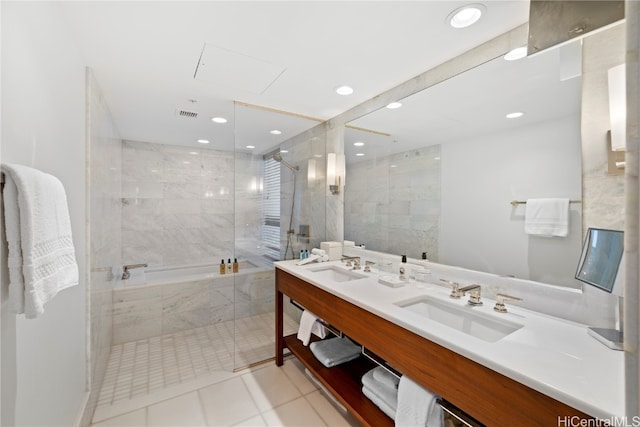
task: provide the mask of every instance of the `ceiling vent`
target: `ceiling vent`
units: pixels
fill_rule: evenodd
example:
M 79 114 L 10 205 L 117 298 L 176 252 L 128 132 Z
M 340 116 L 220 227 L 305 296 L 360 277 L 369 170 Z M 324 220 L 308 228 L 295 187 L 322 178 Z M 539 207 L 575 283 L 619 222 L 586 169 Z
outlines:
M 181 117 L 188 118 L 197 118 L 198 114 L 199 113 L 191 111 L 180 109 L 177 110 L 177 115 Z

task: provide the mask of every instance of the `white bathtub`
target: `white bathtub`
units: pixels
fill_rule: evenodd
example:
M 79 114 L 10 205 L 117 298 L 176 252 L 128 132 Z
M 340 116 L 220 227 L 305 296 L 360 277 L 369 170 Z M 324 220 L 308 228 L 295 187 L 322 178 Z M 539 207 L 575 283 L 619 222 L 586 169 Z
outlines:
M 248 260 L 238 261 L 239 267 L 239 273 L 226 273 L 224 276 L 219 273 L 219 265 L 217 264 L 183 266 L 171 267 L 155 267 L 134 269 L 130 270 L 131 275 L 129 279 L 120 281 L 123 288 L 124 287 L 158 285 L 175 283 L 196 281 L 252 273 L 265 269 L 267 267 L 261 267 L 256 263 Z
M 261 260 L 239 261 L 239 273 L 219 274 L 219 264 L 137 269 L 132 269 L 130 279 L 119 281 L 120 285 L 113 289 L 113 340 L 115 344 L 143 339 L 211 325 L 274 311 L 275 301 L 275 269 L 266 262 L 260 266 Z

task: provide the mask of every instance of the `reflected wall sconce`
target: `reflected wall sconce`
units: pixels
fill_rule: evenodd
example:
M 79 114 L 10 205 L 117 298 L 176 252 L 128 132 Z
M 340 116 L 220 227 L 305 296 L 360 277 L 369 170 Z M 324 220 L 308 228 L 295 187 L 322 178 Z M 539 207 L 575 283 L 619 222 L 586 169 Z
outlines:
M 316 160 L 314 159 L 309 159 L 308 161 L 307 178 L 308 182 L 310 185 L 314 183 L 315 183 L 316 177 Z
M 609 109 L 611 129 L 611 149 L 614 151 L 625 151 L 626 147 L 626 78 L 625 65 L 624 63 L 608 70 Z
M 340 193 L 340 189 L 341 181 L 340 173 L 339 156 L 335 153 L 327 153 L 327 181 L 331 194 L 336 195 Z

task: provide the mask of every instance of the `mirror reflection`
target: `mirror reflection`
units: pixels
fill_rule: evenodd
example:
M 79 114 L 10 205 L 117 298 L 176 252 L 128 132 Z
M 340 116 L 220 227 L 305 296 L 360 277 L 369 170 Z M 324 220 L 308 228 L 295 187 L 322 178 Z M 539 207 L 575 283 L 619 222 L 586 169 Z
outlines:
M 514 61 L 498 58 L 402 100 L 399 108 L 384 108 L 351 122 L 345 132 L 346 177 L 345 186 L 345 238 L 371 249 L 419 258 L 424 251 L 432 261 L 486 272 L 572 287 L 581 286 L 574 276 L 581 247 L 581 204 L 570 204 L 569 236 L 561 238 L 529 236 L 524 232 L 525 204 L 510 204 L 514 200 L 561 197 L 579 201 L 581 197 L 581 154 L 580 121 L 581 89 L 580 62 L 581 44 L 577 42 Z

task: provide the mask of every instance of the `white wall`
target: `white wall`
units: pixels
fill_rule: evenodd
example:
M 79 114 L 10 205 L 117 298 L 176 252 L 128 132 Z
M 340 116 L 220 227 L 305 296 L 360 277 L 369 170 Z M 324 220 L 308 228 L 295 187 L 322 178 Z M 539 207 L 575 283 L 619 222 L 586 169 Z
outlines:
M 47 304 L 43 316 L 33 320 L 10 314 L 6 309 L 6 260 L 1 256 L 3 273 L 1 319 L 2 324 L 1 407 L 1 425 L 71 426 L 78 420 L 86 395 L 86 328 L 85 173 L 85 68 L 58 12 L 57 5 L 52 3 L 2 2 L 2 147 L 2 162 L 26 164 L 59 177 L 66 189 L 69 205 L 75 247 L 80 270 L 80 285 L 63 291 Z
M 442 211 L 448 214 L 441 217 L 440 252 L 439 263 L 548 283 L 561 284 L 577 287 L 579 283 L 573 279 L 582 243 L 580 205 L 571 205 L 570 232 L 567 238 L 548 238 L 525 235 L 524 230 L 525 205 L 511 207 L 510 201 L 532 198 L 558 197 L 581 198 L 581 176 L 580 163 L 575 161 L 580 155 L 580 119 L 576 116 L 516 128 L 510 131 L 486 135 L 473 139 L 442 145 Z

